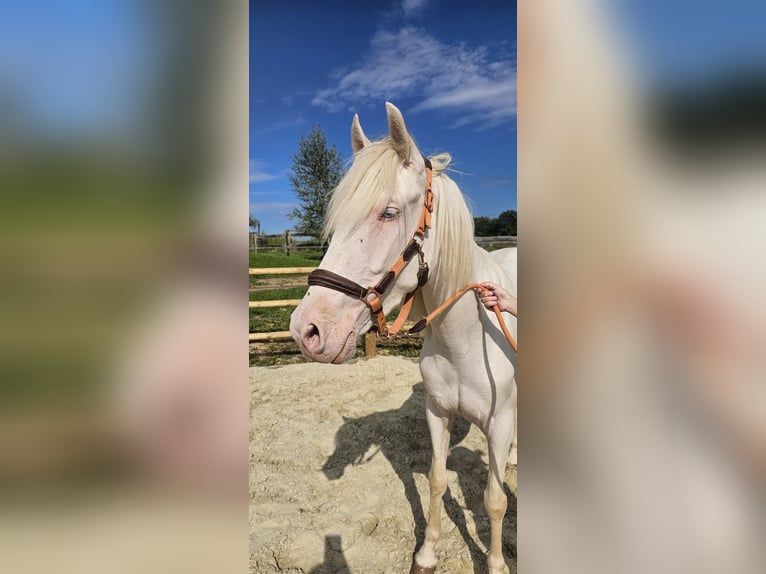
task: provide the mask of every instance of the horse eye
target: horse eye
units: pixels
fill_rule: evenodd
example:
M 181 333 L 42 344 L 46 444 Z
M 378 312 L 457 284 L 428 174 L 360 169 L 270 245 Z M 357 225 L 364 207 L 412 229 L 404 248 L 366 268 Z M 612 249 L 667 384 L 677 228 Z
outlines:
M 398 214 L 398 210 L 394 208 L 388 208 L 383 212 L 382 217 L 385 219 L 391 219 L 395 218 Z

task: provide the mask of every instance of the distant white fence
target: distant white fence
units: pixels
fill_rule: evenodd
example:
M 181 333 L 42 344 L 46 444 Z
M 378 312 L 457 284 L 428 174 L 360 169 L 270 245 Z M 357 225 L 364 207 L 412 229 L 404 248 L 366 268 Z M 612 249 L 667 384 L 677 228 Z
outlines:
M 515 246 L 517 245 L 517 236 L 501 236 L 479 237 L 474 237 L 475 242 L 479 245 L 483 247 L 487 247 L 491 248 L 498 244 L 500 245 Z
M 307 237 L 305 236 L 296 236 L 291 230 L 287 230 L 280 234 L 258 235 L 254 232 L 250 232 L 250 250 L 256 254 L 259 250 L 283 251 L 288 255 L 293 251 L 306 249 L 317 250 L 321 250 L 323 245 L 309 241 L 298 242 L 297 237 Z
M 250 249 L 253 253 L 259 250 L 276 250 L 283 251 L 288 255 L 293 251 L 297 251 L 306 249 L 315 250 L 322 250 L 322 245 L 309 242 L 303 242 L 299 243 L 296 238 L 301 236 L 294 235 L 292 231 L 288 230 L 280 234 L 264 235 L 257 236 L 255 232 L 250 232 Z M 515 246 L 517 242 L 517 236 L 491 236 L 489 237 L 474 237 L 475 242 L 480 246 L 492 248 L 497 244 Z

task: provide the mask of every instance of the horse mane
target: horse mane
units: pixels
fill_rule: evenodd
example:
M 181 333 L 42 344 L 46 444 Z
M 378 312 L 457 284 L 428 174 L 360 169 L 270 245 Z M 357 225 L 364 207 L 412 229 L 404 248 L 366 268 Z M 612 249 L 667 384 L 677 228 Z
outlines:
M 432 217 L 432 229 L 428 232 L 433 234 L 433 262 L 438 261 L 438 265 L 433 266 L 431 280 L 443 299 L 450 296 L 470 282 L 473 268 L 474 223 L 465 198 L 458 186 L 446 173 L 451 162 L 451 156 L 447 153 L 442 153 L 429 158 L 433 168 L 432 188 L 435 196 L 435 205 Z
M 431 231 L 427 232 L 433 240 L 433 254 L 431 258 L 431 283 L 440 291 L 452 294 L 470 281 L 473 265 L 473 220 L 464 196 L 455 182 L 445 174 L 452 160 L 447 152 L 430 157 L 433 170 L 432 188 L 435 200 Z M 396 178 L 401 162 L 388 136 L 365 145 L 354 157 L 353 162 L 332 195 L 329 203 L 323 231 L 324 239 L 336 234 L 343 236 L 354 231 L 365 221 L 376 205 L 393 201 L 401 203 L 403 198 L 397 189 Z M 407 229 L 414 227 L 415 222 L 406 221 Z

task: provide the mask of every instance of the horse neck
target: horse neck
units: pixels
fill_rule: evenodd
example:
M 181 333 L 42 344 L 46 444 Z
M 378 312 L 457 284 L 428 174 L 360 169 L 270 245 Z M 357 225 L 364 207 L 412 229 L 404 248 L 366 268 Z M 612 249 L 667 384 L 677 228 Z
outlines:
M 475 295 L 471 292 L 467 292 L 451 306 L 431 321 L 432 330 L 438 331 L 439 339 L 449 346 L 453 346 L 449 341 L 461 347 L 466 343 L 460 335 L 466 333 L 466 326 L 478 325 L 479 313 Z M 430 313 L 468 284 L 476 280 L 471 269 L 471 273 L 467 282 L 458 285 L 453 283 L 430 280 L 422 289 L 422 296 L 426 314 Z M 429 263 L 434 274 L 438 277 L 438 260 Z M 456 334 L 458 337 L 443 337 L 448 333 Z
M 487 315 L 473 290 L 469 290 L 450 307 L 434 319 L 431 323 L 434 332 L 446 346 L 465 351 L 475 327 L 479 329 L 486 326 Z M 445 287 L 437 282 L 429 281 L 423 288 L 422 296 L 426 314 L 431 312 L 469 283 L 489 281 L 504 285 L 515 295 L 515 274 L 511 274 L 491 256 L 472 241 L 472 267 L 467 282 L 458 286 Z M 515 320 L 506 318 L 507 325 L 515 335 Z M 438 266 L 439 262 L 434 260 L 434 265 Z

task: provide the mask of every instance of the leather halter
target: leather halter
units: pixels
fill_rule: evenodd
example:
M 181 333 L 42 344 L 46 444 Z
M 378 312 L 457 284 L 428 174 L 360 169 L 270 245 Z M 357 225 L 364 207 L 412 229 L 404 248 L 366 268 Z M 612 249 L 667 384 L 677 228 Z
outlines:
M 395 336 L 405 321 L 410 309 L 415 295 L 428 281 L 428 265 L 425 261 L 422 246 L 427 230 L 431 228 L 431 217 L 433 210 L 432 165 L 429 159 L 424 157 L 426 178 L 425 196 L 418 225 L 410 241 L 394 263 L 375 286 L 366 288 L 351 280 L 326 269 L 318 269 L 309 274 L 308 284 L 324 287 L 335 290 L 362 301 L 369 307 L 379 334 L 387 336 Z M 418 286 L 406 296 L 399 315 L 391 329 L 388 328 L 382 302 L 383 296 L 415 254 L 417 254 L 419 259 Z M 412 328 L 409 333 L 418 332 Z

